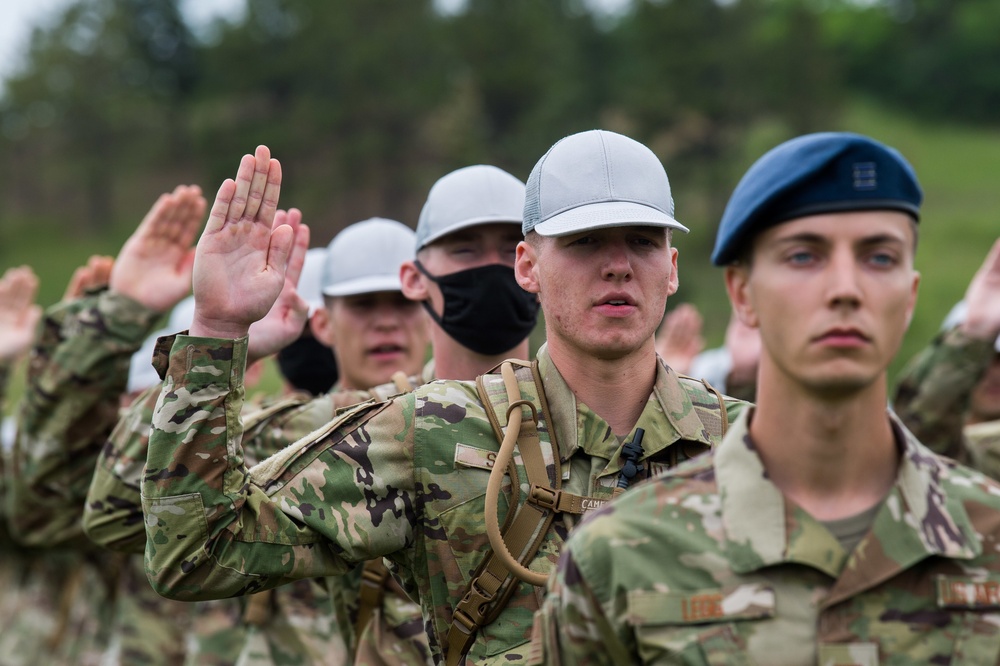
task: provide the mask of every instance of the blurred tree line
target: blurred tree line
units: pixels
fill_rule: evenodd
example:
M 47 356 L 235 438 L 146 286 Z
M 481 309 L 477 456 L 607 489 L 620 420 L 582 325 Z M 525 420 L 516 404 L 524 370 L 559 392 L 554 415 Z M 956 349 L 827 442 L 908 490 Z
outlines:
M 345 224 L 377 214 L 414 225 L 427 190 L 436 178 L 453 168 L 477 162 L 495 163 L 523 179 L 549 145 L 570 132 L 599 127 L 623 132 L 651 146 L 670 173 L 681 220 L 707 228 L 690 239 L 707 254 L 715 223 L 740 172 L 766 147 L 796 133 L 828 128 L 846 96 L 861 94 L 927 117 L 990 123 L 1000 97 L 1000 2 L 977 0 L 635 0 L 619 12 L 606 12 L 582 0 L 469 0 L 446 12 L 431 0 L 250 0 L 238 18 L 218 21 L 197 39 L 180 14 L 177 0 L 77 0 L 51 29 L 35 30 L 25 69 L 8 82 L 0 107 L 0 198 L 3 218 L 27 225 L 57 224 L 62 234 L 102 234 L 118 223 L 130 229 L 156 195 L 180 182 L 200 183 L 211 191 L 234 171 L 240 155 L 265 142 L 282 161 L 286 178 L 281 203 L 302 208 L 314 232 L 314 245 L 324 244 Z

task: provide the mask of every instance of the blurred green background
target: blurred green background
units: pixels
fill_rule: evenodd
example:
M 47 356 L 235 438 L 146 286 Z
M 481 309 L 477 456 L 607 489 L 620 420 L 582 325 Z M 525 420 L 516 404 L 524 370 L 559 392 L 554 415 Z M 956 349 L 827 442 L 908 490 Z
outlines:
M 720 344 L 728 312 L 720 272 L 708 263 L 717 221 L 739 176 L 763 151 L 802 132 L 836 129 L 866 133 L 900 149 L 917 168 L 926 196 L 917 263 L 923 275 L 918 311 L 892 374 L 934 335 L 997 236 L 1000 159 L 1000 4 L 992 0 L 623 0 L 335 0 L 248 0 L 243 11 L 190 27 L 176 0 L 68 0 L 65 9 L 33 33 L 22 68 L 6 80 L 0 102 L 0 269 L 27 263 L 41 276 L 41 304 L 57 301 L 74 269 L 94 253 L 114 254 L 158 195 L 180 183 L 200 183 L 210 198 L 223 178 L 232 176 L 242 154 L 265 142 L 284 165 L 283 205 L 300 207 L 319 247 L 345 225 L 377 214 L 414 226 L 429 185 L 453 168 L 475 163 L 494 163 L 524 179 L 542 152 L 563 135 L 595 127 L 619 131 L 649 145 L 660 156 L 672 181 L 679 219 L 693 231 L 679 238 L 681 290 L 667 307 L 689 300 L 703 312 L 708 346 Z M 275 387 L 273 370 L 263 387 Z

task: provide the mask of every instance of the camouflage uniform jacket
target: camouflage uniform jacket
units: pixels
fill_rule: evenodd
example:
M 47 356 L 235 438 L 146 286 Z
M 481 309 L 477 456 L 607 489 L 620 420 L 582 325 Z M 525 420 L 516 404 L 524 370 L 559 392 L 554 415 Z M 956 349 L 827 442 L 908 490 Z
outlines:
M 537 663 L 566 664 L 897 664 L 995 664 L 1000 655 L 1000 486 L 985 476 L 929 451 L 892 419 L 901 457 L 897 481 L 877 512 L 871 528 L 852 553 L 846 553 L 828 529 L 784 497 L 770 481 L 747 433 L 748 409 L 714 452 L 623 495 L 577 530 L 567 544 L 542 611 L 537 616 L 533 646 Z
M 47 309 L 29 363 L 26 392 L 20 406 L 18 436 L 6 476 L 8 523 L 15 538 L 32 547 L 18 552 L 23 571 L 15 590 L 8 590 L 16 611 L 11 622 L 5 622 L 0 647 L 8 663 L 108 663 L 108 646 L 115 618 L 115 600 L 122 560 L 96 548 L 83 538 L 79 522 L 82 500 L 99 443 L 115 419 L 132 348 L 127 339 L 141 337 L 156 317 L 134 304 L 101 292 Z
M 353 634 L 361 569 L 349 575 L 326 581 L 307 579 L 283 586 L 254 600 L 257 610 L 242 609 L 234 600 L 193 605 L 199 609 L 187 642 L 195 644 L 194 653 L 210 655 L 224 652 L 227 645 L 243 646 L 240 664 L 349 664 L 360 639 Z M 146 538 L 142 520 L 141 497 L 141 473 L 147 457 L 149 426 L 161 387 L 156 385 L 140 395 L 123 415 L 100 453 L 87 498 L 83 522 L 88 537 L 109 549 L 142 554 Z M 384 398 L 399 392 L 391 383 L 365 392 L 339 389 L 313 399 L 303 393 L 245 405 L 241 417 L 247 428 L 243 438 L 248 459 L 253 463 L 278 451 L 287 441 L 301 438 L 330 421 L 338 410 L 375 397 Z M 421 625 L 419 607 L 404 595 L 386 594 L 379 618 L 383 626 L 377 646 L 368 650 L 378 653 L 407 656 L 397 663 L 413 663 L 426 652 L 426 641 L 420 640 Z M 252 618 L 248 627 L 242 620 L 246 617 Z
M 930 346 L 921 351 L 905 368 L 898 382 L 893 403 L 893 409 L 907 428 L 924 444 L 937 453 L 948 456 L 982 471 L 994 478 L 1000 479 L 1000 439 L 993 432 L 1000 424 L 993 426 L 965 427 L 965 419 L 971 394 L 996 354 L 992 342 L 971 339 L 956 328 L 939 335 Z
M 157 591 L 176 598 L 197 599 L 244 594 L 299 578 L 343 573 L 361 561 L 385 555 L 408 591 L 421 605 L 435 660 L 441 660 L 451 615 L 489 544 L 484 527 L 484 492 L 498 445 L 474 382 L 435 381 L 388 402 L 363 405 L 254 468 L 248 468 L 240 442 L 240 411 L 247 340 L 177 337 L 170 352 L 165 384 L 153 421 L 142 495 L 147 531 L 146 568 Z M 604 421 L 576 399 L 542 348 L 537 356 L 553 423 L 539 422 L 539 435 L 548 442 L 554 429 L 560 457 L 565 460 L 563 489 L 576 494 L 610 498 L 622 464 L 620 454 L 623 444 Z M 674 454 L 691 444 L 699 450 L 714 443 L 685 387 L 670 369 L 659 363 L 654 388 L 637 424 L 645 429 L 645 458 Z M 543 591 L 522 583 L 497 619 L 478 633 L 467 663 L 523 663 L 533 616 Z M 559 522 L 545 537 L 532 566 L 543 573 L 553 569 L 568 525 Z M 744 404 L 726 401 L 732 416 Z M 501 497 L 501 522 L 507 508 Z

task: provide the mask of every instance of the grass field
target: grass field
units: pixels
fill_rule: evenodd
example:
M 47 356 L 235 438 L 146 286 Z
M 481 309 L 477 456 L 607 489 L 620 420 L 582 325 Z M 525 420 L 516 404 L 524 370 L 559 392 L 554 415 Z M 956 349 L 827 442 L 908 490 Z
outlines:
M 986 130 L 917 122 L 859 101 L 848 106 L 837 128 L 868 134 L 900 149 L 914 165 L 926 190 L 917 263 L 923 275 L 917 311 L 901 352 L 889 373 L 894 378 L 904 362 L 931 340 L 948 310 L 961 298 L 966 286 L 1000 230 L 998 215 L 1000 208 L 1000 130 Z M 115 254 L 135 224 L 124 222 L 105 238 L 86 237 L 64 229 L 64 221 L 4 219 L 0 223 L 0 269 L 19 264 L 30 264 L 42 279 L 39 300 L 44 306 L 58 300 L 74 268 L 94 253 Z M 707 324 L 706 336 L 710 345 L 720 344 L 728 309 L 718 269 L 709 266 L 707 249 L 715 232 L 715 222 L 689 218 L 679 209 L 678 217 L 692 228 L 691 237 L 678 237 L 682 290 L 678 297 L 692 301 L 704 312 Z M 737 165 L 740 172 L 777 140 L 764 129 L 747 152 L 745 164 Z M 259 390 L 276 390 L 279 384 L 273 368 L 267 371 Z M 15 401 L 21 390 L 19 374 L 10 387 L 8 406 Z

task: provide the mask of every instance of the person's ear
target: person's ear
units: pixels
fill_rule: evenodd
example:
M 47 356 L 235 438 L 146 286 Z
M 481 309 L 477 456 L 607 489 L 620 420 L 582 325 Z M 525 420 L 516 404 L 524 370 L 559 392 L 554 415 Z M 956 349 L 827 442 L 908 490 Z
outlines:
M 402 288 L 402 292 L 407 299 L 418 302 L 428 300 L 429 294 L 425 277 L 417 268 L 413 261 L 405 261 L 400 268 L 400 279 Z
M 911 290 L 908 306 L 906 324 L 908 329 L 914 313 L 917 300 L 918 291 L 921 275 L 919 271 L 914 270 L 912 279 Z
M 759 321 L 751 298 L 749 285 L 750 271 L 748 267 L 740 265 L 726 266 L 724 274 L 727 293 L 734 312 L 741 323 L 751 328 L 758 328 Z
M 517 245 L 514 269 L 516 281 L 526 292 L 539 294 L 540 290 L 537 267 L 538 263 L 537 250 L 533 245 L 521 240 Z
M 329 347 L 334 347 L 336 342 L 332 323 L 332 319 L 329 311 L 330 305 L 318 308 L 309 319 L 309 325 L 315 339 Z

